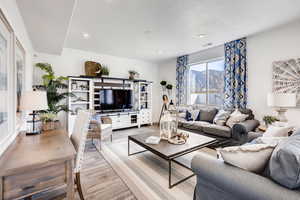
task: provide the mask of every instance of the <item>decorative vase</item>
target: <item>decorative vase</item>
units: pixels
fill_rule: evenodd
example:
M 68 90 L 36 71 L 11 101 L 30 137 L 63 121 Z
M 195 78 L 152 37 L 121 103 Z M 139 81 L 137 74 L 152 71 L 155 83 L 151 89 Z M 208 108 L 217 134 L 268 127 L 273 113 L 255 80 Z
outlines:
M 101 71 L 101 64 L 96 62 L 90 61 L 86 61 L 85 64 L 85 74 L 88 76 L 97 76 L 97 73 L 100 69 Z

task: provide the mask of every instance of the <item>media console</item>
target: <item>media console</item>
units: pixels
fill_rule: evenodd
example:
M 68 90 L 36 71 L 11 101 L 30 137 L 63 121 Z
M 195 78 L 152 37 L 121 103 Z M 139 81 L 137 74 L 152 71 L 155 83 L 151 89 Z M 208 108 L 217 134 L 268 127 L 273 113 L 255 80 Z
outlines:
M 104 116 L 109 116 L 112 120 L 113 130 L 132 127 L 139 127 L 146 124 L 152 124 L 152 82 L 144 80 L 134 80 L 106 77 L 81 77 L 69 76 L 69 92 L 73 93 L 76 97 L 69 97 L 68 102 L 68 107 L 70 111 L 68 114 L 68 131 L 70 135 L 72 133 L 75 119 L 79 110 L 86 110 L 93 109 L 97 114 L 97 118 Z

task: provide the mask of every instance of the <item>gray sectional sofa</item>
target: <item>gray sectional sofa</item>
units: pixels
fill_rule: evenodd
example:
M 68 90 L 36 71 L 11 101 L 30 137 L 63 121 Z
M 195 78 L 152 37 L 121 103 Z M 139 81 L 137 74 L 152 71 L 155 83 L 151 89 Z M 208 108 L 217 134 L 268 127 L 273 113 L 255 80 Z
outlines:
M 203 153 L 200 153 L 192 158 L 192 168 L 197 177 L 197 183 L 194 194 L 194 200 L 300 200 L 300 194 L 300 130 L 298 130 L 284 142 L 280 143 L 273 152 L 264 172 L 258 174 L 244 170 L 226 163 L 213 157 Z
M 216 138 L 221 140 L 228 141 L 228 144 L 232 145 L 236 145 L 246 143 L 248 139 L 248 133 L 256 129 L 259 125 L 259 121 L 254 119 L 253 111 L 249 109 L 239 109 L 241 113 L 249 115 L 246 121 L 236 124 L 231 128 L 225 125 L 221 126 L 213 123 L 213 122 L 208 120 L 206 121 L 194 121 L 196 120 L 188 121 L 186 120 L 184 114 L 188 110 L 199 110 L 199 111 L 203 110 L 208 111 L 214 109 L 220 110 L 219 108 L 213 107 L 205 107 L 197 105 L 192 106 L 182 106 L 178 109 L 181 114 L 179 114 L 178 127 L 181 129 L 187 130 L 196 133 Z M 233 108 L 232 110 L 227 110 L 232 113 L 234 110 Z

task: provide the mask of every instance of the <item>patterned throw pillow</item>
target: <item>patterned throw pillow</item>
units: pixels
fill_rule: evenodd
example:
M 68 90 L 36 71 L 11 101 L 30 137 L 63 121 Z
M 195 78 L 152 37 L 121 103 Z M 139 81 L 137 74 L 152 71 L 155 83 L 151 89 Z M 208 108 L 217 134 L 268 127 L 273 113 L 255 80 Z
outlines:
M 248 116 L 249 115 L 243 114 L 238 110 L 235 110 L 230 116 L 226 123 L 226 125 L 230 127 L 231 129 L 234 125 L 235 124 L 245 121 Z
M 219 110 L 217 114 L 214 118 L 213 123 L 221 126 L 224 126 L 227 120 L 230 116 L 230 112 L 228 111 L 223 110 Z
M 189 112 L 191 113 L 193 121 L 196 121 L 198 115 L 200 110 L 196 109 L 198 110 L 190 110 Z

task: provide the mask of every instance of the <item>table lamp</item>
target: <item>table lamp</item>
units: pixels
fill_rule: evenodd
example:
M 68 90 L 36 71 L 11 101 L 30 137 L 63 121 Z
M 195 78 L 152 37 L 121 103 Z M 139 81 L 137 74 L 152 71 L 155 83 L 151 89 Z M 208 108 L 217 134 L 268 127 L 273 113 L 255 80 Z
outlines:
M 267 98 L 267 102 L 268 106 L 272 107 L 276 107 L 275 108 L 278 114 L 278 117 L 277 115 L 278 120 L 283 122 L 287 122 L 287 117 L 286 119 L 285 112 L 286 112 L 288 108 L 295 107 L 296 107 L 297 102 L 296 95 L 295 93 L 269 93 Z
M 37 111 L 46 110 L 48 109 L 47 97 L 47 93 L 43 91 L 26 91 L 28 92 L 24 92 L 21 96 L 20 110 L 25 111 L 32 111 L 32 113 L 28 115 L 32 115 L 32 121 L 28 121 L 31 122 L 32 122 L 32 132 L 27 132 L 26 135 L 35 135 L 40 133 L 40 130 L 36 130 L 36 126 L 35 123 L 37 122 L 36 119 Z

